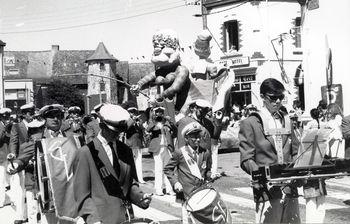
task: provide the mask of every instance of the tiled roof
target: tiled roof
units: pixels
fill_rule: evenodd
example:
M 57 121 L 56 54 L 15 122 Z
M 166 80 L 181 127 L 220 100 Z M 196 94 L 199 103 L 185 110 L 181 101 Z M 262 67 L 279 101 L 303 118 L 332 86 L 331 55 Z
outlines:
M 87 73 L 88 71 L 88 66 L 85 62 L 86 58 L 90 57 L 95 52 L 92 50 L 60 50 L 54 55 L 53 60 L 53 64 L 52 71 L 53 75 L 71 74 L 80 73 Z
M 110 54 L 103 43 L 104 42 L 100 42 L 96 50 L 95 51 L 86 61 L 87 62 L 98 60 L 119 61 L 117 59 Z

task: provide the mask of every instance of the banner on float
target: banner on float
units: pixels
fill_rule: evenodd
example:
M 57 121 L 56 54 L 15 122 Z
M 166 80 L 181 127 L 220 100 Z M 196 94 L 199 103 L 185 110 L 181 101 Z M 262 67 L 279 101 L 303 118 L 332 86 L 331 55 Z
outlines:
M 45 164 L 48 171 L 53 200 L 54 201 L 56 216 L 61 219 L 68 220 L 74 220 L 78 216 L 76 204 L 74 198 L 73 180 L 74 170 L 73 172 L 74 165 L 74 161 L 76 157 L 78 148 L 80 147 L 75 137 L 72 136 L 68 138 L 48 138 L 42 140 L 43 151 L 45 156 Z

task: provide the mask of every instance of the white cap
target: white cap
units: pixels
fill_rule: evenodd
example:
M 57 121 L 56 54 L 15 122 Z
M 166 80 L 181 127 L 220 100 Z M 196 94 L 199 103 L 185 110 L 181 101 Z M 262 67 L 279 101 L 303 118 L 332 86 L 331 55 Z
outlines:
M 202 130 L 202 126 L 197 122 L 191 122 L 188 124 L 182 129 L 181 134 L 184 137 L 192 133 L 199 132 L 203 131 Z
M 120 106 L 119 105 L 109 104 L 104 104 L 101 108 L 99 112 L 100 120 L 100 122 L 103 122 L 110 129 L 114 131 L 118 131 L 118 128 L 122 128 L 126 127 L 127 122 L 130 118 L 130 116 L 129 112 Z
M 34 119 L 34 120 L 28 123 L 27 126 L 29 128 L 37 128 L 41 127 L 45 124 L 45 120 L 40 120 Z
M 27 104 L 21 106 L 20 109 L 21 111 L 29 109 L 35 109 L 35 106 L 33 102 L 31 102 Z
M 206 100 L 202 99 L 198 99 L 189 104 L 191 105 L 195 104 L 196 105 L 199 107 L 206 108 L 212 108 L 212 106 L 210 102 Z
M 81 111 L 80 107 L 76 106 L 72 106 L 68 108 L 68 112 L 70 113 L 75 112 L 80 112 Z
M 1 108 L 0 111 L 0 115 L 5 115 L 3 114 L 9 113 L 9 114 L 13 111 L 9 108 Z
M 39 114 L 43 117 L 45 117 L 45 114 L 49 112 L 50 111 L 55 110 L 59 111 L 63 113 L 64 107 L 62 105 L 58 104 L 50 104 L 52 105 L 47 105 L 43 107 L 39 110 Z

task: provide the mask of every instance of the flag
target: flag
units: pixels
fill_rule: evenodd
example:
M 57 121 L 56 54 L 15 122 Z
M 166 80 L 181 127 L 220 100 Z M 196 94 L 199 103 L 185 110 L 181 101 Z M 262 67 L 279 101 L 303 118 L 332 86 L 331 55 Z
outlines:
M 78 215 L 76 204 L 74 197 L 73 183 L 74 171 L 74 161 L 76 157 L 78 147 L 75 138 L 72 136 L 68 138 L 51 138 L 43 139 L 42 143 L 45 160 L 45 164 L 48 171 L 53 200 L 54 202 L 56 215 L 59 219 L 70 220 L 74 220 Z

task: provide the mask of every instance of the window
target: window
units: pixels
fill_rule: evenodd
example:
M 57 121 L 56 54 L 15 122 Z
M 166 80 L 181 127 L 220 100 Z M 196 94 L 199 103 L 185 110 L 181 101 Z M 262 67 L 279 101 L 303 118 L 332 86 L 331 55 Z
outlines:
M 226 22 L 225 21 L 223 28 L 223 33 L 224 47 L 224 51 L 228 52 L 233 51 L 237 51 L 240 49 L 239 32 L 239 22 L 236 20 L 231 20 Z
M 100 63 L 100 71 L 105 71 L 105 64 L 104 63 Z

